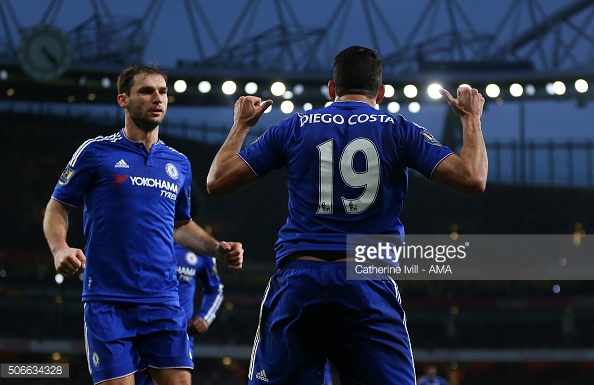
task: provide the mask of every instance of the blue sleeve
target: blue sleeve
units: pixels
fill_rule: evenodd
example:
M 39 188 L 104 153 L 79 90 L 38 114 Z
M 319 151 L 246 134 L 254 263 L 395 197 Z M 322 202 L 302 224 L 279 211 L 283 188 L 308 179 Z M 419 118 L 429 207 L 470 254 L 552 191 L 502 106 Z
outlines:
M 223 299 L 223 287 L 216 268 L 216 261 L 214 258 L 203 256 L 197 256 L 203 260 L 202 268 L 197 273 L 197 279 L 199 279 L 201 283 L 203 296 L 199 312 L 194 315 L 204 318 L 209 325 L 212 323 L 221 304 Z
M 287 143 L 290 132 L 293 122 L 297 121 L 298 114 L 293 117 L 285 120 L 274 126 L 270 126 L 258 139 L 241 151 L 238 154 L 260 179 L 273 170 L 284 166 L 286 162 L 286 156 L 285 149 L 288 148 Z
M 396 140 L 399 145 L 404 157 L 405 166 L 416 170 L 426 177 L 430 179 L 435 169 L 440 162 L 448 156 L 454 153 L 451 149 L 443 145 L 425 128 L 415 123 L 407 121 L 405 118 L 399 115 L 397 119 L 396 127 L 397 131 L 396 136 Z
M 90 144 L 95 140 L 89 139 L 80 146 L 74 154 L 59 178 L 52 195 L 54 199 L 74 207 L 79 207 L 82 203 L 88 189 L 96 172 L 98 162 Z

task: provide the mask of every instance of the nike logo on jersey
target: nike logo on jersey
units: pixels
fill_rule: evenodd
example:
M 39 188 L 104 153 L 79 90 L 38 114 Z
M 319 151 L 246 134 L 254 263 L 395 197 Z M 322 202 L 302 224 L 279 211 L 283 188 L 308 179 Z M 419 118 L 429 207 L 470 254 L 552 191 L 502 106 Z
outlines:
M 122 159 L 115 164 L 115 168 L 129 168 L 129 165 L 123 160 L 125 159 Z

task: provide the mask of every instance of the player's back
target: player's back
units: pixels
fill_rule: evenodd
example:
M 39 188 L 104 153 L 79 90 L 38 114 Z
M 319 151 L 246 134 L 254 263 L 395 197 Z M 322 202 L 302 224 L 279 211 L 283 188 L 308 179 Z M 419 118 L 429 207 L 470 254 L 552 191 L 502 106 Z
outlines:
M 279 233 L 279 238 L 276 244 L 277 264 L 290 254 L 306 251 L 332 251 L 345 252 L 346 234 L 384 234 L 401 235 L 405 232 L 399 217 L 408 187 L 408 167 L 412 167 L 429 178 L 440 161 L 452 153 L 450 149 L 441 145 L 422 127 L 406 120 L 401 116 L 393 116 L 362 102 L 347 101 L 333 103 L 325 108 L 295 115 L 270 128 L 255 142 L 239 154 L 259 177 L 275 168 L 287 166 L 289 201 L 289 217 Z
M 341 102 L 316 112 L 301 115 L 298 125 L 294 127 L 287 150 L 287 170 L 292 213 L 296 215 L 292 218 L 301 231 L 313 230 L 324 233 L 365 232 L 399 232 L 401 227 L 398 217 L 407 187 L 405 163 L 400 159 L 395 138 L 395 118 L 364 103 L 354 102 Z
M 280 231 L 276 254 L 281 257 L 299 249 L 344 251 L 345 234 L 404 234 L 404 229 L 399 217 L 408 188 L 408 167 L 413 167 L 429 177 L 437 163 L 452 151 L 441 145 L 423 128 L 399 116 L 393 116 L 362 102 L 349 101 L 334 103 L 323 109 L 296 115 L 278 126 L 284 143 L 284 154 L 288 178 L 290 215 L 287 222 Z

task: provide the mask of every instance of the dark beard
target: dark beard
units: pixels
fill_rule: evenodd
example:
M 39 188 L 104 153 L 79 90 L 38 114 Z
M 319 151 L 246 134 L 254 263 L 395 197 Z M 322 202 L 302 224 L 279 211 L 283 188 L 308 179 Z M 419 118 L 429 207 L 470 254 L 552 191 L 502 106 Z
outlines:
M 152 132 L 157 127 L 158 127 L 161 121 L 157 123 L 157 122 L 151 120 L 138 117 L 136 117 L 131 114 L 131 118 L 135 125 L 143 131 L 143 132 L 148 133 Z

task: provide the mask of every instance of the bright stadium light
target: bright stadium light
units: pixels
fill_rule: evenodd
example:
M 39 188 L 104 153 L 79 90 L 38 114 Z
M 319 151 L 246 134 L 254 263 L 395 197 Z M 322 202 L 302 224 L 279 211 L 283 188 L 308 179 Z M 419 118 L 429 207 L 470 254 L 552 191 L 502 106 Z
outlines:
M 272 105 L 271 105 L 263 112 L 266 113 L 270 113 L 272 110 Z
M 565 94 L 566 90 L 566 88 L 565 84 L 561 81 L 555 81 L 553 84 L 553 90 L 556 95 L 561 95 Z
M 256 93 L 258 89 L 258 85 L 254 82 L 249 82 L 245 85 L 244 89 L 247 94 L 252 95 Z
M 301 95 L 304 91 L 304 86 L 301 84 L 296 84 L 293 88 L 293 93 L 296 95 Z
M 283 113 L 288 114 L 292 113 L 294 109 L 294 105 L 290 100 L 286 100 L 281 103 L 280 108 Z
M 488 84 L 486 88 L 486 93 L 488 97 L 494 98 L 498 97 L 500 94 L 500 89 L 498 85 L 494 84 Z
M 460 88 L 472 88 L 469 84 L 464 83 L 462 84 L 461 84 L 457 87 Z
M 199 92 L 203 93 L 207 93 L 211 91 L 211 83 L 207 81 L 202 81 L 198 84 L 198 88 Z
M 305 103 L 303 106 L 303 110 L 306 111 L 311 110 L 313 107 L 314 106 L 310 103 Z
M 438 99 L 442 97 L 440 93 L 440 91 L 443 87 L 439 84 L 436 83 L 429 85 L 427 90 L 429 97 L 431 97 L 433 99 Z
M 582 93 L 584 93 L 588 91 L 588 83 L 586 80 L 582 79 L 579 79 L 575 81 L 575 85 L 574 85 L 577 92 Z
M 421 107 L 421 105 L 417 102 L 411 102 L 408 106 L 409 112 L 413 113 L 417 113 L 420 111 Z
M 530 96 L 534 96 L 536 92 L 535 86 L 531 84 L 527 84 L 525 87 L 525 91 L 526 95 Z
M 183 80 L 176 80 L 174 84 L 174 90 L 178 93 L 182 93 L 186 91 L 187 89 L 187 83 Z
M 385 87 L 385 91 L 384 95 L 386 98 L 390 98 L 394 96 L 395 94 L 395 90 L 393 86 L 389 84 L 385 84 L 384 89 Z
M 324 106 L 325 107 L 326 107 L 330 106 L 333 102 L 334 101 L 327 101 Z
M 329 97 L 329 93 L 328 86 L 326 85 L 322 85 L 320 88 L 320 93 L 325 97 Z
M 56 274 L 55 277 L 55 282 L 60 285 L 61 284 L 62 284 L 64 280 L 64 276 L 60 274 Z
M 545 87 L 546 92 L 550 95 L 554 95 L 554 88 L 553 83 L 547 83 Z
M 406 85 L 403 90 L 405 96 L 409 98 L 413 98 L 417 96 L 418 92 L 417 87 L 413 85 Z
M 276 96 L 280 96 L 283 95 L 286 90 L 286 87 L 284 83 L 280 82 L 276 82 L 271 85 L 271 93 Z
M 515 83 L 511 85 L 510 86 L 509 90 L 511 95 L 515 97 L 519 97 L 522 96 L 523 92 L 523 87 L 519 83 Z
M 101 80 L 101 84 L 103 88 L 109 88 L 111 84 L 111 80 L 107 77 L 103 77 Z
M 222 86 L 222 92 L 227 95 L 231 95 L 235 93 L 237 88 L 235 82 L 228 80 L 230 81 L 225 81 Z
M 4 81 L 8 79 L 8 73 L 5 69 L 1 69 L 3 70 L 0 70 L 0 80 Z
M 388 102 L 387 108 L 388 112 L 389 112 L 393 114 L 398 113 L 400 109 L 400 104 L 397 102 L 393 101 L 389 103 Z
M 286 99 L 292 99 L 293 97 L 293 92 L 286 90 L 288 91 L 285 91 L 282 95 L 283 98 Z

